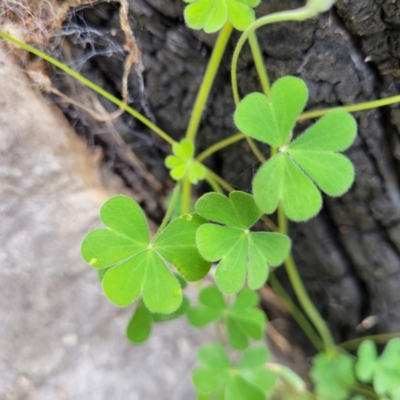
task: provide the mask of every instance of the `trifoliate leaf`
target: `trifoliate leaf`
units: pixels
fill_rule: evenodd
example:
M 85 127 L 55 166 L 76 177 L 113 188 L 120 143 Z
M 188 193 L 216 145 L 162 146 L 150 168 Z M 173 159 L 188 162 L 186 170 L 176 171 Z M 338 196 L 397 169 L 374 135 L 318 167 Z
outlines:
M 375 363 L 373 385 L 377 394 L 381 396 L 387 396 L 397 400 L 400 389 L 400 338 L 394 338 L 389 341 L 385 347 L 384 351 Z
M 221 260 L 218 265 L 215 276 L 216 282 L 221 291 L 227 294 L 232 294 L 237 292 L 243 287 L 247 274 L 249 287 L 254 290 L 262 286 L 268 277 L 269 265 L 276 266 L 283 262 L 287 256 L 290 248 L 290 240 L 287 236 L 275 233 L 254 233 L 247 230 L 259 219 L 260 213 L 251 195 L 243 192 L 231 192 L 228 198 L 220 194 L 214 193 L 207 194 L 199 199 L 196 204 L 196 211 L 206 219 L 227 225 L 204 224 L 197 230 L 196 241 L 200 253 L 206 260 L 214 262 Z
M 347 191 L 354 180 L 354 168 L 349 159 L 338 153 L 348 148 L 356 137 L 356 124 L 354 118 L 344 110 L 334 110 L 324 116 L 295 140 L 290 143 L 295 122 L 307 102 L 307 89 L 303 81 L 294 77 L 285 77 L 280 79 L 272 86 L 270 99 L 260 93 L 253 93 L 244 98 L 238 106 L 234 116 L 235 123 L 245 134 L 279 149 L 279 153 L 262 165 L 253 181 L 253 191 L 255 202 L 262 211 L 268 214 L 274 212 L 280 203 L 287 217 L 295 221 L 304 221 L 316 215 L 322 206 L 322 201 L 318 188 L 330 196 L 339 196 Z
M 176 266 L 180 273 L 188 279 L 198 279 L 206 274 L 211 265 L 201 259 L 195 245 L 195 233 L 198 227 L 206 221 L 195 214 L 183 216 L 171 222 L 157 238 L 154 243 L 150 242 L 149 231 L 144 213 L 136 202 L 126 196 L 119 195 L 112 198 L 105 203 L 100 211 L 101 219 L 109 229 L 97 229 L 89 233 L 85 238 L 82 244 L 82 257 L 95 268 L 109 268 L 102 278 L 103 289 L 107 297 L 116 304 L 122 306 L 128 306 L 142 294 L 144 303 L 149 310 L 154 313 L 171 313 L 179 307 L 182 301 L 181 287 L 178 281 L 166 265 L 165 260 Z
M 185 0 L 185 2 L 190 3 L 186 8 L 184 14 L 186 22 L 191 29 L 203 29 L 207 33 L 211 33 L 220 30 L 227 21 L 230 21 L 235 28 L 242 31 L 246 29 L 255 19 L 255 14 L 253 8 L 257 6 L 260 2 L 260 0 Z
M 198 353 L 198 361 L 203 365 L 195 369 L 192 374 L 193 382 L 198 392 L 208 395 L 214 395 L 222 391 L 224 400 L 265 400 L 265 393 L 270 391 L 274 388 L 275 382 L 274 378 L 270 372 L 265 369 L 264 364 L 268 357 L 268 352 L 260 346 L 253 348 L 249 348 L 238 363 L 236 367 L 231 366 L 227 355 L 224 348 L 218 344 L 209 344 L 202 346 Z
M 293 129 L 299 115 L 302 111 L 307 101 L 308 95 L 308 91 L 304 82 L 298 78 L 287 76 L 277 80 L 272 87 L 269 98 L 260 93 L 252 93 L 245 97 L 239 104 L 234 114 L 234 121 L 236 125 L 242 132 L 251 137 L 275 147 L 282 147 L 290 141 Z
M 262 211 L 269 214 L 275 211 L 279 203 L 281 203 L 283 211 L 288 218 L 294 221 L 304 221 L 316 215 L 322 207 L 322 199 L 319 191 L 313 183 L 290 158 L 286 153 L 279 153 L 262 165 L 256 174 L 253 180 L 253 190 L 254 198 Z
M 180 143 L 175 143 L 172 148 L 174 155 L 168 156 L 165 161 L 165 165 L 170 169 L 171 169 L 170 174 L 173 179 L 178 181 L 182 179 L 187 175 L 191 183 L 195 184 L 204 179 L 206 175 L 206 169 L 201 163 L 193 159 L 194 153 L 194 143 L 187 139 L 183 139 Z
M 201 327 L 206 325 L 212 322 L 217 320 L 222 317 L 226 308 L 226 304 L 221 293 L 216 286 L 209 286 L 202 289 L 199 294 L 199 305 L 190 307 L 187 314 L 190 324 L 196 327 Z
M 315 392 L 321 399 L 328 400 L 343 400 L 347 399 L 352 386 L 355 382 L 355 379 L 353 369 L 354 362 L 351 356 L 343 354 L 333 354 L 319 353 L 314 359 L 310 376 L 315 386 Z
M 249 343 L 249 338 L 259 340 L 263 338 L 266 322 L 266 318 L 264 312 L 256 308 L 259 300 L 257 293 L 249 289 L 245 289 L 237 295 L 237 297 L 232 305 L 228 305 L 225 301 L 221 293 L 216 286 L 210 286 L 201 290 L 199 294 L 199 305 L 190 307 L 187 314 L 189 321 L 193 326 L 200 327 L 221 319 L 226 325 L 228 335 L 228 339 L 232 347 L 236 349 L 244 349 L 248 347 Z
M 371 340 L 364 340 L 361 344 L 358 349 L 358 359 L 355 368 L 355 372 L 357 377 L 360 381 L 364 383 L 368 383 L 372 382 L 373 376 L 374 366 L 377 359 L 378 355 L 377 349 L 375 343 Z

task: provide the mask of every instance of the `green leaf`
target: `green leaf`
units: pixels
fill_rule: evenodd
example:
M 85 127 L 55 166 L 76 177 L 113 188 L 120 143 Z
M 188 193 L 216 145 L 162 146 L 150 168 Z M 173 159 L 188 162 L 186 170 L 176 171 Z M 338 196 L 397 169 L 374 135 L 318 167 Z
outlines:
M 266 347 L 262 345 L 257 345 L 259 346 L 254 346 L 246 350 L 236 366 L 240 369 L 251 368 L 263 365 L 267 362 L 270 357 L 269 352 Z
M 239 375 L 231 375 L 226 388 L 226 400 L 246 400 L 250 399 L 255 400 L 265 400 L 265 395 L 261 389 L 249 383 Z
M 346 150 L 354 140 L 356 135 L 356 123 L 353 117 L 343 110 L 334 110 L 326 115 L 289 145 L 287 151 L 293 159 L 314 181 L 319 186 L 322 191 L 331 196 L 338 196 L 346 192 L 349 188 L 354 180 L 354 168 L 349 159 L 342 155 L 334 152 Z
M 204 277 L 208 272 L 212 264 L 204 260 L 199 253 L 195 241 L 197 229 L 207 221 L 205 219 L 196 214 L 187 214 L 179 217 L 173 220 L 161 233 L 154 242 L 153 247 L 160 255 L 177 268 L 180 274 L 188 281 L 196 281 Z
M 184 14 L 186 22 L 191 29 L 203 29 L 207 33 L 215 32 L 221 29 L 225 23 L 229 20 L 236 29 L 244 31 L 255 19 L 255 14 L 252 8 L 258 5 L 261 0 L 185 0 L 189 4 L 186 8 Z
M 157 323 L 170 321 L 176 319 L 185 314 L 188 312 L 190 305 L 189 299 L 185 296 L 183 296 L 181 304 L 177 310 L 169 314 L 164 314 L 156 313 L 152 314 L 152 318 L 153 322 Z
M 157 254 L 151 250 L 147 250 L 139 253 L 128 261 L 121 264 L 111 269 L 103 278 L 103 289 L 107 297 L 116 304 L 122 306 L 129 306 L 138 296 L 142 292 L 144 303 L 149 310 L 154 313 L 170 313 L 176 310 L 181 303 L 182 299 L 181 288 L 177 280 Z
M 253 189 L 254 199 L 260 209 L 267 214 L 274 212 L 280 202 L 286 216 L 293 221 L 304 221 L 316 215 L 322 206 L 322 201 L 320 193 L 313 183 L 285 153 L 279 153 L 263 164 L 256 174 L 253 181 Z
M 324 353 L 319 353 L 314 359 L 310 376 L 315 386 L 315 393 L 323 399 L 326 400 L 343 400 L 347 399 L 352 386 L 355 382 L 354 372 L 353 371 L 354 362 L 351 356 L 343 354 L 336 354 L 332 355 Z
M 248 347 L 249 341 L 249 337 L 258 340 L 263 338 L 266 322 L 266 318 L 264 312 L 256 308 L 259 302 L 258 295 L 253 291 L 247 288 L 240 292 L 231 306 L 226 303 L 221 293 L 216 286 L 210 286 L 201 290 L 199 294 L 199 305 L 190 307 L 187 315 L 190 323 L 194 326 L 198 327 L 206 325 L 219 319 L 223 319 L 226 324 L 229 342 L 234 349 L 244 349 Z
M 179 282 L 166 265 L 166 261 L 174 265 L 187 280 L 196 280 L 202 278 L 208 271 L 211 264 L 203 259 L 196 248 L 195 241 L 196 230 L 206 221 L 197 214 L 186 215 L 172 221 L 159 236 L 155 239 L 154 243 L 150 243 L 149 232 L 144 214 L 137 203 L 128 197 L 120 195 L 112 198 L 105 203 L 101 210 L 101 218 L 109 229 L 97 229 L 89 233 L 85 238 L 82 244 L 82 257 L 95 268 L 104 268 L 106 272 L 102 276 L 102 283 L 105 294 L 111 301 L 120 306 L 128 306 L 142 294 L 144 304 L 153 313 L 163 313 L 168 314 L 176 311 L 181 304 L 182 298 L 181 288 Z
M 258 302 L 258 297 L 255 292 L 249 289 L 245 289 L 238 294 L 237 298 L 232 306 L 228 311 L 226 318 L 226 322 L 229 341 L 233 348 L 238 349 L 244 349 L 248 347 L 249 343 L 248 337 L 258 340 L 263 338 L 266 322 L 266 318 L 264 312 L 258 309 L 254 308 Z M 254 304 L 254 296 L 257 300 Z
M 400 392 L 400 338 L 393 338 L 387 344 L 383 352 L 375 364 L 373 385 L 377 394 L 381 396 L 391 396 L 393 399 L 397 399 L 396 395 Z
M 346 192 L 354 181 L 354 167 L 348 158 L 338 153 L 348 148 L 356 137 L 356 123 L 353 117 L 345 111 L 340 109 L 332 110 L 291 143 L 293 129 L 298 118 L 305 105 L 308 95 L 306 86 L 301 79 L 289 76 L 280 79 L 272 86 L 269 98 L 260 93 L 253 93 L 244 98 L 239 104 L 234 115 L 235 124 L 245 134 L 279 149 L 279 153 L 262 165 L 253 180 L 253 192 L 256 205 L 266 214 L 274 212 L 280 203 L 287 217 L 297 222 L 304 221 L 316 215 L 322 206 L 322 198 L 315 184 L 325 193 L 331 196 L 339 196 Z
M 307 87 L 301 79 L 289 76 L 278 79 L 271 88 L 270 99 L 260 93 L 253 93 L 245 97 L 239 104 L 234 115 L 234 120 L 237 127 L 245 134 L 274 147 L 282 147 L 290 140 L 294 126 L 299 115 L 302 111 L 307 101 L 308 95 Z
M 222 317 L 226 307 L 226 304 L 223 298 L 221 293 L 216 286 L 209 286 L 202 289 L 199 294 L 199 300 L 200 304 L 198 306 L 194 306 L 189 309 L 187 314 L 190 324 L 196 327 L 204 326 Z
M 149 338 L 151 332 L 152 322 L 152 315 L 144 305 L 142 302 L 139 302 L 137 307 L 127 327 L 126 334 L 130 341 L 136 344 L 141 343 L 145 341 Z
M 375 343 L 371 340 L 364 340 L 359 347 L 358 352 L 358 359 L 355 368 L 355 372 L 357 377 L 360 381 L 364 383 L 368 383 L 372 382 L 373 377 L 374 365 L 378 357 L 377 349 Z
M 224 348 L 218 344 L 208 344 L 201 347 L 198 353 L 198 361 L 203 365 L 193 371 L 192 378 L 197 391 L 210 396 L 217 395 L 217 399 L 234 400 L 265 400 L 265 392 L 271 391 L 275 385 L 275 380 L 273 374 L 265 369 L 263 365 L 268 358 L 268 353 L 264 346 L 258 346 L 247 350 L 238 364 L 236 368 L 232 368 Z M 219 395 L 223 390 L 224 396 Z
M 248 229 L 261 217 L 261 213 L 254 201 L 253 196 L 247 193 L 239 191 L 234 191 L 229 194 L 229 198 L 219 193 L 208 193 L 202 196 L 196 203 L 195 207 L 197 212 L 206 219 L 232 227 L 243 229 Z
M 187 175 L 189 177 L 189 181 L 193 184 L 197 184 L 199 181 L 204 179 L 206 175 L 206 169 L 201 163 L 193 159 L 195 149 L 193 142 L 187 139 L 183 139 L 180 143 L 174 143 L 172 150 L 174 154 L 167 157 L 165 161 L 165 164 L 167 168 L 171 169 L 170 174 L 173 179 L 178 181 L 182 179 Z
M 221 291 L 227 294 L 237 293 L 243 286 L 248 274 L 248 284 L 251 289 L 257 289 L 263 285 L 268 275 L 268 265 L 278 265 L 286 258 L 290 248 L 290 241 L 286 236 L 274 233 L 253 233 L 248 231 L 249 227 L 253 225 L 260 216 L 260 212 L 254 203 L 252 196 L 242 192 L 231 192 L 229 199 L 220 194 L 208 194 L 199 199 L 196 205 L 197 212 L 205 218 L 228 225 L 226 227 L 212 224 L 204 224 L 197 230 L 196 241 L 200 253 L 206 260 L 214 262 L 221 260 L 217 267 L 215 278 L 217 284 Z
M 221 370 L 230 368 L 230 364 L 229 359 L 223 346 L 219 344 L 206 344 L 201 347 L 198 352 L 197 357 L 199 362 L 205 366 L 210 367 L 221 369 Z

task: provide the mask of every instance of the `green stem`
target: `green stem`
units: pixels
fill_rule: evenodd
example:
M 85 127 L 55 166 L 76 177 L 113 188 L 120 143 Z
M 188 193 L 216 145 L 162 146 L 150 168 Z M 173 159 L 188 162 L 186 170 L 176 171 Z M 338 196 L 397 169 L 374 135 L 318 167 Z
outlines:
M 285 262 L 285 267 L 290 280 L 297 297 L 304 310 L 314 325 L 322 339 L 324 346 L 326 350 L 335 348 L 335 344 L 332 336 L 330 331 L 325 322 L 312 302 L 304 286 L 299 274 L 295 263 L 293 258 L 290 254 Z
M 207 168 L 206 167 L 207 173 L 207 175 L 216 182 L 227 191 L 230 192 L 235 190 L 232 186 L 228 184 L 225 180 L 211 170 Z
M 27 51 L 47 61 L 56 67 L 65 72 L 73 78 L 85 85 L 122 109 L 130 114 L 170 144 L 173 145 L 175 142 L 170 136 L 140 113 L 115 96 L 111 94 L 85 77 L 49 55 L 1 31 L 0 32 L 0 37 L 1 37 L 13 43 Z
M 323 352 L 324 348 L 320 338 L 316 332 L 314 328 L 305 317 L 298 307 L 294 303 L 289 296 L 276 277 L 274 273 L 271 273 L 269 277 L 269 281 L 271 285 L 274 290 L 279 296 L 283 301 L 291 314 L 301 328 L 314 346 L 319 352 Z
M 183 178 L 182 193 L 182 214 L 186 214 L 190 213 L 190 211 L 191 189 L 192 185 L 187 175 Z
M 194 141 L 198 130 L 202 114 L 218 69 L 227 44 L 231 35 L 233 28 L 230 22 L 227 22 L 220 32 L 210 58 L 205 75 L 202 81 L 200 89 L 197 96 L 193 110 L 186 133 L 186 138 L 190 140 Z
M 253 139 L 247 136 L 246 135 L 246 140 L 249 146 L 253 153 L 260 163 L 264 163 L 266 160 L 266 159 L 259 150 Z
M 290 254 L 285 261 L 285 268 L 296 295 L 305 312 L 315 327 L 321 337 L 326 350 L 335 349 L 335 344 L 333 338 L 329 329 L 315 306 L 311 300 L 304 286 L 292 255 Z M 279 232 L 288 235 L 288 228 L 287 219 L 282 209 L 282 205 L 278 205 L 278 220 Z
M 306 112 L 299 116 L 298 120 L 303 120 L 322 116 L 331 111 L 338 108 L 343 109 L 349 112 L 365 111 L 366 110 L 385 106 L 393 104 L 400 102 L 400 95 L 394 96 L 378 100 L 367 102 L 344 106 L 333 107 L 324 109 Z
M 154 238 L 154 240 L 158 237 L 161 232 L 163 231 L 170 219 L 177 202 L 179 194 L 181 187 L 181 182 L 177 183 L 173 191 L 172 195 L 170 199 L 169 204 L 161 224 L 160 225 Z
M 218 193 L 223 194 L 222 188 L 220 186 L 216 181 L 209 176 L 206 176 L 206 180 L 209 184 L 213 190 L 214 192 Z
M 243 133 L 238 133 L 220 141 L 211 146 L 199 154 L 196 158 L 197 161 L 201 162 L 208 157 L 214 153 L 224 148 L 228 147 L 228 146 L 246 138 L 246 135 L 242 134 Z
M 256 31 L 259 27 L 269 24 L 277 22 L 290 21 L 302 21 L 312 17 L 316 14 L 305 6 L 301 8 L 294 10 L 285 11 L 272 14 L 265 16 L 257 20 L 253 23 L 244 31 L 239 40 L 235 48 L 232 60 L 231 75 L 232 87 L 235 104 L 239 104 L 239 94 L 237 80 L 237 65 L 239 56 L 244 44 L 251 34 Z
M 262 87 L 265 95 L 269 98 L 270 90 L 270 82 L 265 68 L 262 54 L 256 34 L 252 32 L 249 37 L 249 42 L 253 57 L 256 68 L 260 81 Z
M 379 399 L 379 397 L 373 390 L 368 387 L 363 386 L 359 384 L 352 386 L 351 390 L 368 398 L 373 399 Z
M 378 344 L 383 344 L 387 343 L 391 339 L 400 337 L 400 333 L 395 333 L 391 334 L 380 334 L 367 336 L 350 340 L 339 344 L 339 348 L 340 347 L 346 350 L 351 351 L 357 349 L 360 344 L 364 341 L 367 340 L 371 340 Z

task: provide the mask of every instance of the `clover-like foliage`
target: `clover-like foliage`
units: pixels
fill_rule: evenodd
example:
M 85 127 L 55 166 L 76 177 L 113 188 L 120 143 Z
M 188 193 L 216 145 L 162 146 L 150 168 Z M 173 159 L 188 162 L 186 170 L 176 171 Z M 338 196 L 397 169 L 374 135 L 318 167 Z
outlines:
M 178 181 L 187 175 L 191 183 L 195 184 L 204 179 L 206 175 L 206 169 L 201 163 L 193 159 L 195 150 L 193 142 L 187 139 L 183 139 L 180 143 L 175 143 L 172 148 L 174 154 L 167 157 L 164 164 L 171 170 L 170 174 L 173 179 Z
M 200 226 L 196 235 L 196 242 L 200 253 L 206 260 L 214 262 L 221 260 L 218 265 L 215 276 L 215 280 L 220 290 L 227 294 L 234 294 L 242 288 L 247 278 L 248 286 L 252 289 L 257 289 L 264 284 L 268 276 L 269 266 L 278 266 L 284 261 L 288 254 L 290 247 L 290 239 L 286 236 L 278 233 L 260 232 L 250 232 L 249 228 L 260 218 L 261 212 L 255 203 L 252 195 L 239 191 L 230 192 L 229 198 L 219 193 L 208 193 L 201 197 L 196 203 L 195 207 L 198 214 L 209 220 L 225 226 L 210 223 Z
M 355 378 L 353 369 L 354 365 L 354 361 L 351 356 L 343 354 L 336 354 L 320 353 L 315 357 L 314 357 L 312 369 L 310 375 L 315 387 L 315 392 L 321 399 L 328 400 L 345 400 L 347 399 L 352 386 L 355 382 Z
M 340 109 L 333 110 L 320 119 L 292 142 L 292 132 L 297 120 L 307 101 L 308 95 L 307 87 L 301 79 L 293 77 L 283 77 L 275 82 L 271 89 L 270 98 L 260 93 L 253 93 L 244 98 L 237 107 L 234 117 L 237 127 L 245 134 L 279 149 L 278 153 L 260 167 L 253 180 L 253 192 L 255 201 L 262 211 L 268 214 L 274 212 L 280 202 L 287 217 L 295 221 L 304 221 L 316 215 L 322 206 L 322 201 L 319 189 L 330 196 L 339 196 L 346 192 L 354 181 L 354 169 L 350 160 L 339 152 L 346 150 L 354 141 L 356 134 L 356 122 L 350 114 Z
M 187 313 L 189 321 L 193 326 L 198 327 L 204 326 L 212 322 L 222 319 L 226 326 L 229 341 L 232 347 L 236 349 L 244 349 L 248 347 L 249 343 L 249 338 L 259 340 L 263 338 L 266 322 L 266 318 L 264 312 L 256 308 L 259 302 L 259 298 L 256 292 L 246 288 L 238 294 L 233 304 L 229 305 L 225 300 L 219 289 L 215 286 L 209 286 L 202 289 L 199 294 L 199 305 L 191 307 Z
M 358 360 L 356 364 L 356 375 L 359 380 L 364 383 L 372 383 L 376 393 L 380 396 L 387 396 L 392 400 L 400 399 L 400 338 L 395 338 L 389 341 L 381 355 L 379 356 L 374 342 L 370 340 L 363 341 L 358 350 Z
M 111 301 L 120 306 L 128 306 L 141 294 L 146 307 L 153 313 L 171 313 L 179 307 L 182 301 L 182 294 L 181 287 L 177 279 L 168 268 L 166 262 L 172 264 L 184 278 L 190 281 L 201 279 L 209 271 L 210 263 L 204 260 L 198 252 L 195 243 L 195 232 L 206 221 L 197 214 L 188 214 L 175 219 L 151 242 L 146 217 L 139 205 L 128 196 L 118 195 L 107 201 L 102 207 L 100 213 L 101 219 L 107 228 L 95 229 L 84 238 L 81 249 L 82 255 L 85 261 L 95 268 L 108 268 L 102 279 L 102 284 L 104 292 Z
M 199 394 L 209 396 L 216 394 L 225 400 L 265 400 L 265 394 L 274 389 L 275 383 L 275 378 L 274 374 L 267 370 L 264 365 L 269 360 L 269 354 L 267 349 L 263 346 L 254 346 L 247 349 L 239 361 L 236 366 L 232 366 L 224 348 L 219 344 L 208 344 L 201 347 L 197 356 L 199 363 L 203 364 L 192 372 L 192 379 L 195 387 Z
M 207 33 L 211 33 L 220 30 L 227 21 L 230 21 L 237 30 L 244 31 L 255 19 L 255 14 L 253 8 L 257 6 L 260 2 L 260 0 L 183 0 L 187 3 L 191 3 L 186 8 L 184 14 L 186 22 L 191 29 L 203 29 Z

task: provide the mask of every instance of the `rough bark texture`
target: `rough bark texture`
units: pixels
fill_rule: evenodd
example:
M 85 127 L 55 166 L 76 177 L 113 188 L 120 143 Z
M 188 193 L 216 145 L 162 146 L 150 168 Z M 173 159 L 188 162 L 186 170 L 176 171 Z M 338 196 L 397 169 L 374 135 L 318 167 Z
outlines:
M 400 123 L 399 106 L 358 113 L 359 133 L 355 144 L 347 153 L 356 166 L 357 178 L 350 192 L 338 199 L 325 199 L 325 207 L 318 217 L 306 223 L 291 226 L 295 257 L 308 289 L 332 327 L 338 340 L 356 336 L 357 327 L 365 317 L 373 315 L 378 318 L 380 331 L 400 331 L 400 197 L 399 193 Z M 281 23 L 260 29 L 258 33 L 271 80 L 287 74 L 299 76 L 306 81 L 310 92 L 309 109 L 360 102 L 400 93 L 399 45 L 400 27 L 400 3 L 389 0 L 340 0 L 332 11 L 306 22 Z M 140 76 L 132 77 L 131 93 L 133 105 L 142 109 L 175 138 L 183 137 L 190 113 L 215 37 L 188 30 L 182 19 L 184 4 L 181 0 L 130 0 L 130 9 L 134 32 L 142 52 L 144 69 L 143 76 L 144 87 L 140 90 Z M 197 145 L 199 150 L 235 132 L 232 119 L 234 109 L 229 80 L 230 57 L 225 57 L 204 116 Z M 240 143 L 214 155 L 207 163 L 236 187 L 247 191 L 258 164 L 245 144 Z M 109 47 L 114 38 L 102 36 L 103 42 L 84 50 L 78 44 L 84 42 L 84 36 L 75 30 L 73 52 L 78 59 L 84 57 L 90 59 L 82 68 L 108 87 L 117 90 L 121 74 L 122 57 L 91 56 Z M 127 118 L 119 126 L 143 157 L 152 173 L 162 182 L 169 180 L 161 161 L 166 147 L 155 137 L 149 142 L 143 134 L 147 130 Z M 78 25 L 81 31 L 95 28 L 104 33 L 110 28 L 118 25 L 116 6 L 103 3 L 95 7 L 73 15 L 64 28 L 68 34 Z M 241 56 L 239 67 L 239 81 L 242 95 L 260 88 L 248 49 Z M 267 0 L 258 7 L 259 15 L 301 6 L 305 2 L 294 0 Z M 285 280 L 282 267 L 279 275 Z

